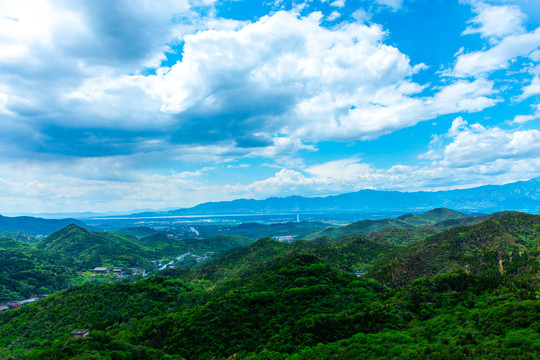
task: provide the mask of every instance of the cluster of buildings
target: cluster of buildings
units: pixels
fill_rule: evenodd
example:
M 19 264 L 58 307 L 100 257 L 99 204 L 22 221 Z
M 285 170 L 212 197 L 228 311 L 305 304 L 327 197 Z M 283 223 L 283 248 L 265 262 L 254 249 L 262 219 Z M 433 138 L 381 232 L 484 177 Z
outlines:
M 95 268 L 91 270 L 96 274 L 111 274 L 116 275 L 120 277 L 126 276 L 126 272 L 123 269 L 119 268 L 99 267 L 95 267 Z M 132 275 L 141 275 L 145 276 L 146 275 L 146 271 L 144 269 L 132 268 L 130 273 L 129 271 L 127 275 L 131 274 Z
M 92 271 L 99 274 L 107 274 L 111 273 L 119 276 L 123 276 L 124 274 L 123 270 L 119 268 L 98 267 L 97 267 L 92 270 Z
M 159 272 L 168 268 L 176 268 L 176 265 L 174 265 L 175 260 L 181 262 L 189 258 L 193 258 L 198 264 L 206 260 L 215 255 L 215 252 L 211 251 L 205 252 L 203 256 L 199 256 L 192 253 L 195 250 L 192 248 L 190 248 L 187 253 L 181 255 L 175 259 L 170 260 L 168 263 L 163 260 L 154 260 L 151 262 L 153 266 L 157 267 Z
M 89 335 L 89 329 L 77 329 L 71 332 L 70 333 L 70 337 L 73 338 L 83 338 Z
M 287 243 L 295 241 L 297 237 L 296 235 L 280 235 L 276 236 L 273 236 L 271 237 L 278 241 Z

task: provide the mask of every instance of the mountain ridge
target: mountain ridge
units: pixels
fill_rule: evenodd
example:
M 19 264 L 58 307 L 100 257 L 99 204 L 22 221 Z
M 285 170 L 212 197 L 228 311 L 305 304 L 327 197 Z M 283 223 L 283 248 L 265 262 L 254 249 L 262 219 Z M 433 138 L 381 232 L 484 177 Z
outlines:
M 71 224 L 75 224 L 79 226 L 87 226 L 82 222 L 73 218 L 59 219 L 47 219 L 39 217 L 24 216 L 10 217 L 0 215 L 0 231 L 8 231 L 15 232 L 22 231 L 34 235 L 48 235 Z
M 193 207 L 167 211 L 134 213 L 127 216 L 134 217 L 147 217 L 197 215 L 250 214 L 305 213 L 329 212 L 333 213 L 398 211 L 407 212 L 421 212 L 436 208 L 449 208 L 459 211 L 492 213 L 497 211 L 510 210 L 529 212 L 540 212 L 540 178 L 534 178 L 527 181 L 522 181 L 500 185 L 488 185 L 466 189 L 461 189 L 430 192 L 426 191 L 408 192 L 373 190 L 362 190 L 355 192 L 323 197 L 304 197 L 296 195 L 282 198 L 278 197 L 271 197 L 263 200 L 247 199 L 239 199 L 228 201 L 203 203 Z

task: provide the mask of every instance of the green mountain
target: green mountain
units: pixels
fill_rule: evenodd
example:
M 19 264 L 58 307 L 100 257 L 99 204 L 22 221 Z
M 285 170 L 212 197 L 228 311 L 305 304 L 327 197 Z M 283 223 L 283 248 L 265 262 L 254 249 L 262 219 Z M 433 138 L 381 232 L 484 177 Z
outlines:
M 36 249 L 31 245 L 16 239 L 6 238 L 0 238 L 0 302 L 27 298 L 67 288 L 70 283 L 70 279 L 75 273 L 72 269 L 56 262 L 56 259 Z
M 393 249 L 391 246 L 376 243 L 361 235 L 354 235 L 337 239 L 320 238 L 314 241 L 307 241 L 301 240 L 289 243 L 279 242 L 268 237 L 263 238 L 246 247 L 228 253 L 214 260 L 205 263 L 195 269 L 188 276 L 184 276 L 185 280 L 202 279 L 207 280 L 214 284 L 218 284 L 233 278 L 241 278 L 284 258 L 302 254 L 308 254 L 313 255 L 344 271 L 351 272 L 364 270 L 377 259 Z
M 445 221 L 450 220 L 454 220 L 465 219 L 469 217 L 468 215 L 452 210 L 444 208 L 437 208 L 426 212 L 422 214 L 409 214 L 403 215 L 395 219 L 404 222 L 410 225 L 417 226 L 431 225 L 439 223 Z
M 11 232 L 13 231 L 1 231 L 0 233 L 0 237 L 10 238 L 22 241 L 29 243 L 33 243 L 38 241 L 38 238 L 35 236 L 27 233 L 23 231 Z
M 329 227 L 323 230 L 304 237 L 305 240 L 310 240 L 326 236 L 336 238 L 349 235 L 362 233 L 366 234 L 380 231 L 388 229 L 410 229 L 418 227 L 456 220 L 462 220 L 470 218 L 470 217 L 462 213 L 443 208 L 437 208 L 429 211 L 423 214 L 409 214 L 403 215 L 395 219 L 386 219 L 374 220 L 368 219 L 356 222 L 342 227 L 336 228 Z M 449 222 L 447 226 L 452 226 Z
M 540 262 L 540 215 L 506 212 L 469 226 L 454 226 L 472 219 L 444 219 L 452 225 L 421 225 L 416 228 L 388 229 L 376 233 L 284 243 L 266 237 L 239 249 L 231 249 L 232 245 L 252 241 L 246 238 L 224 237 L 213 244 L 210 238 L 201 243 L 198 252 L 221 243 L 224 255 L 191 269 L 166 270 L 159 276 L 133 283 L 77 286 L 0 315 L 0 359 L 230 359 L 234 358 L 251 359 L 439 359 L 535 359 L 540 351 Z M 70 226 L 37 244 L 29 244 L 12 239 L 0 239 L 0 251 L 17 253 L 58 254 L 60 259 L 102 251 L 121 240 L 140 245 L 139 251 L 159 252 L 175 246 L 176 241 L 159 233 L 140 240 L 115 234 L 89 232 L 76 226 Z M 387 240 L 392 232 L 430 229 L 441 232 L 405 246 L 390 245 L 399 235 Z M 69 333 L 78 328 L 90 328 L 90 335 L 82 339 L 69 338 Z M 180 246 L 196 246 L 198 239 L 193 239 Z M 358 277 L 351 271 L 366 271 L 366 276 Z M 413 217 L 419 225 L 425 220 Z M 0 264 L 0 271 L 5 271 L 6 265 Z M 66 249 L 71 237 L 74 244 Z
M 499 217 L 493 217 L 471 227 L 455 227 L 404 248 L 398 255 L 394 254 L 384 258 L 369 271 L 369 275 L 388 285 L 397 286 L 409 283 L 419 277 L 431 276 L 456 269 L 461 269 L 474 274 L 504 274 L 511 277 L 526 278 L 531 282 L 537 284 L 540 280 L 540 215 L 530 215 L 522 213 L 507 213 Z
M 122 267 L 151 267 L 150 261 L 156 254 L 152 251 L 144 246 L 136 239 L 106 232 L 102 233 L 89 231 L 79 226 L 72 224 L 54 233 L 40 241 L 37 245 L 38 249 L 46 252 L 55 254 L 73 260 L 67 264 L 78 270 L 87 270 L 99 266 Z
M 191 249 L 192 254 L 202 255 L 207 252 L 222 253 L 237 248 L 246 246 L 254 242 L 252 239 L 246 237 L 229 235 L 221 235 L 209 238 L 199 239 L 192 239 L 192 238 L 177 240 L 172 239 L 161 233 L 157 233 L 153 235 L 139 240 L 146 246 L 157 251 L 165 256 L 175 250 L 178 255 L 189 251 Z
M 294 240 L 299 239 L 312 233 L 325 229 L 327 225 L 320 222 L 303 221 L 301 222 L 293 222 L 269 224 L 251 223 L 244 223 L 224 231 L 225 233 L 233 235 L 248 237 L 254 239 L 259 239 L 266 236 L 273 237 L 278 237 L 282 236 L 286 237 L 291 236 Z
M 46 219 L 26 216 L 14 217 L 7 217 L 0 215 L 0 231 L 4 231 L 17 232 L 22 231 L 34 235 L 47 235 L 62 228 L 71 224 L 76 224 L 80 226 L 86 226 L 81 221 L 74 219 Z
M 127 235 L 132 236 L 139 239 L 151 236 L 159 232 L 155 230 L 147 227 L 126 227 L 128 228 L 124 228 L 117 230 L 113 231 L 120 235 Z
M 6 250 L 23 251 L 32 249 L 31 245 L 23 241 L 17 239 L 5 237 L 0 237 L 0 250 Z
M 56 294 L 32 304 L 0 315 L 0 356 L 9 359 L 226 359 L 230 358 L 255 359 L 375 359 L 398 358 L 408 359 L 503 358 L 534 359 L 540 347 L 540 304 L 528 284 L 512 281 L 500 275 L 485 277 L 458 272 L 439 275 L 432 279 L 420 279 L 408 286 L 397 289 L 387 289 L 372 279 L 362 279 L 338 269 L 312 255 L 291 255 L 244 276 L 241 281 L 229 281 L 210 290 L 167 277 L 157 277 L 131 284 L 97 285 L 78 287 Z M 90 328 L 90 335 L 82 339 L 69 339 L 69 332 L 78 328 Z
M 64 289 L 77 284 L 110 280 L 98 278 L 88 278 L 80 274 L 101 266 L 123 268 L 121 269 L 138 268 L 149 270 L 157 269 L 152 265 L 151 260 L 165 259 L 168 261 L 192 250 L 191 254 L 201 256 L 208 252 L 218 254 L 250 244 L 252 239 L 235 236 L 223 235 L 208 239 L 190 239 L 178 241 L 159 233 L 139 240 L 134 237 L 105 232 L 92 232 L 76 225 L 72 224 L 33 244 L 10 238 L 0 238 L 0 302 L 27 298 Z M 176 266 L 189 267 L 197 265 L 196 257 L 190 257 L 181 262 L 176 262 Z

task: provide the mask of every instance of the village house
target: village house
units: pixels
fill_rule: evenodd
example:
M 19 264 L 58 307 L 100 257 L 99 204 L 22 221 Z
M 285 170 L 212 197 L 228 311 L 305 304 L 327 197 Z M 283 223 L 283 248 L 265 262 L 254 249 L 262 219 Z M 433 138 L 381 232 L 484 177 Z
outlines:
M 111 269 L 106 267 L 97 267 L 92 270 L 95 272 L 101 274 L 105 274 L 109 273 Z
M 118 276 L 122 276 L 123 274 L 123 270 L 118 268 L 115 269 L 114 270 L 113 268 L 112 273 Z
M 76 329 L 70 333 L 70 337 L 73 338 L 83 338 L 89 335 L 89 329 Z
M 2 313 L 9 310 L 9 307 L 6 305 L 0 305 L 0 313 Z

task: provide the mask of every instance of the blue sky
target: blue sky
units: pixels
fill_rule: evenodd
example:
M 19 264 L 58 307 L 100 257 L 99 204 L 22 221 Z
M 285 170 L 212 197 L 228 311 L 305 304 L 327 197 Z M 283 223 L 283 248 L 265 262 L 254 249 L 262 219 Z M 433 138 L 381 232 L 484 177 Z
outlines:
M 487 184 L 501 184 L 540 176 L 540 8 L 536 0 L 509 1 L 396 0 L 228 1 L 222 0 L 120 1 L 0 0 L 0 214 L 94 211 L 101 212 L 188 207 L 207 201 L 294 195 L 322 196 L 365 189 L 412 191 L 463 188 Z

